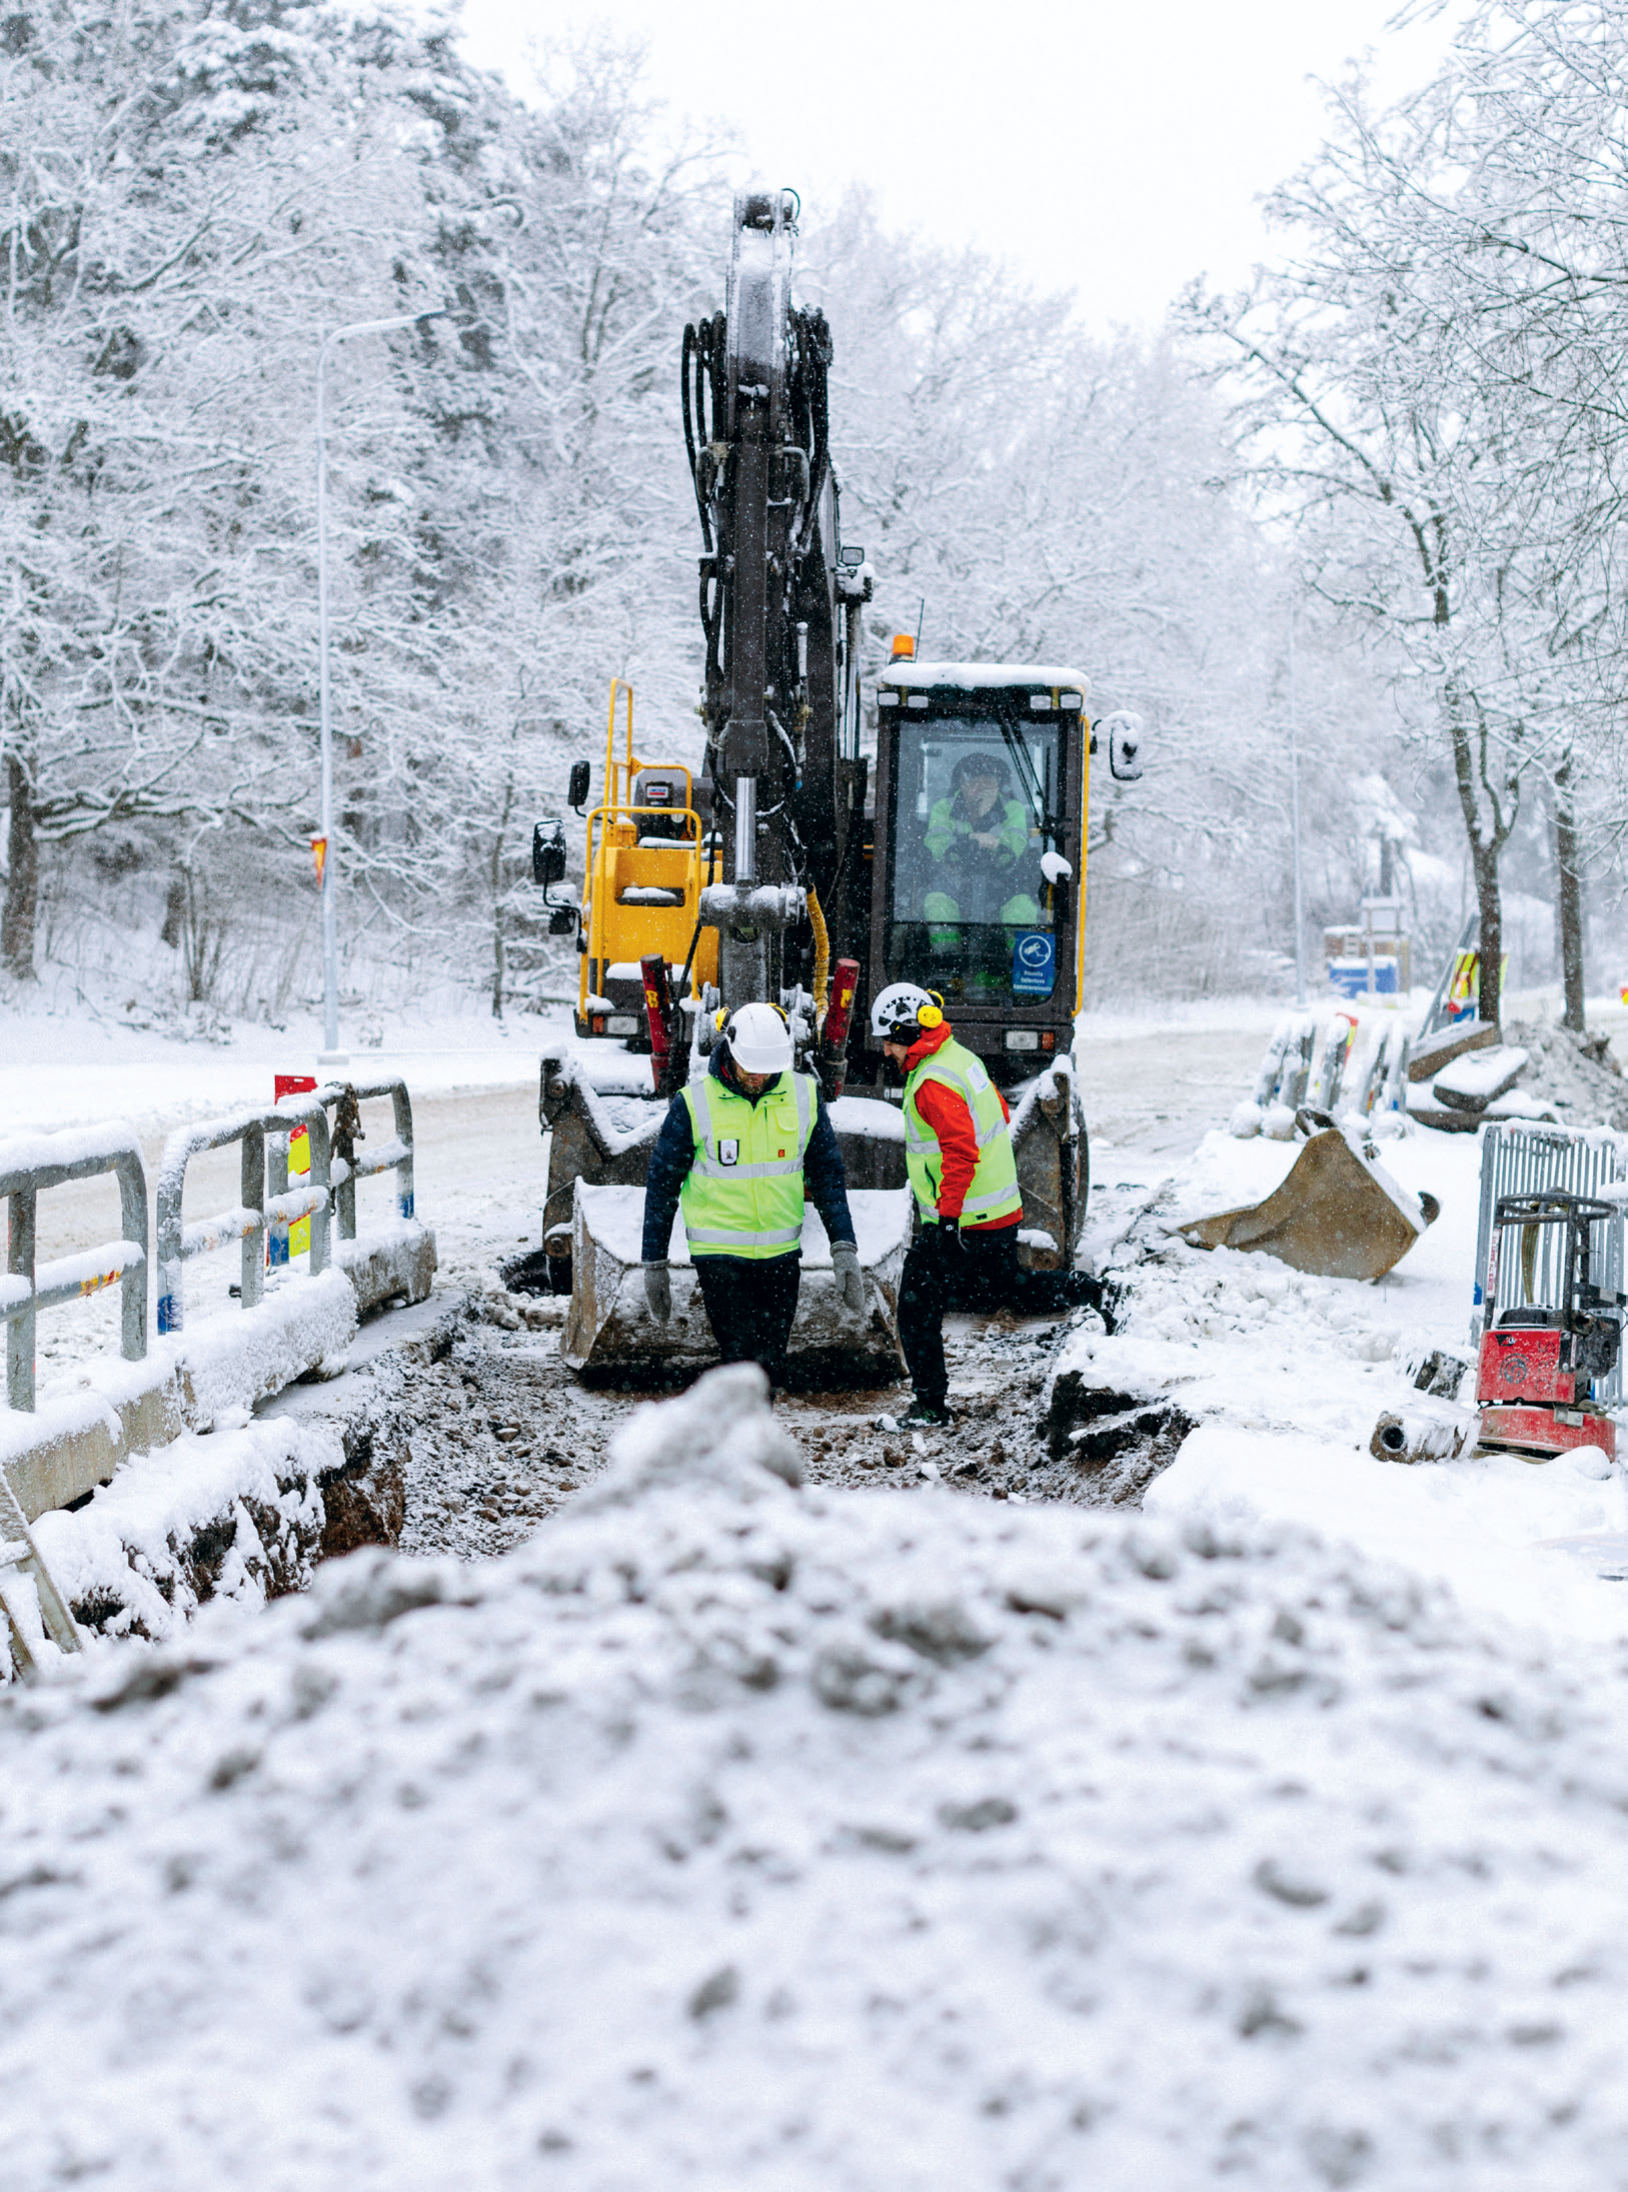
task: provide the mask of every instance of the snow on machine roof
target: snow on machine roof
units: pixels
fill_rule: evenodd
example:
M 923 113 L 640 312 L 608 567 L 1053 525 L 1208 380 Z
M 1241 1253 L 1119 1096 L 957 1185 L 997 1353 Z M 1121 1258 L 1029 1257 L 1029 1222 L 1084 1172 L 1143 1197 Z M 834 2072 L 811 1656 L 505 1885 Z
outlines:
M 921 663 L 903 660 L 892 663 L 879 677 L 879 685 L 908 689 L 941 687 L 964 690 L 1021 688 L 1078 691 L 1083 699 L 1089 697 L 1089 681 L 1074 668 L 1019 663 Z

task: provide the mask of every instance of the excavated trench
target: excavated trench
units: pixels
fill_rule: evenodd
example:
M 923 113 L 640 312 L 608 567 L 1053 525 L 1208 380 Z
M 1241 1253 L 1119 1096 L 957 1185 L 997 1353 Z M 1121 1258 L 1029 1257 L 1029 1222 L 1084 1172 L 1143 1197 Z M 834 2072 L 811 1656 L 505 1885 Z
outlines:
M 514 1268 L 449 1299 L 437 1323 L 350 1372 L 344 1405 L 323 1409 L 317 1449 L 293 1439 L 272 1488 L 234 1494 L 222 1510 L 173 1535 L 163 1553 L 132 1551 L 130 1589 L 93 1589 L 71 1598 L 75 1619 L 101 1633 L 158 1637 L 217 1595 L 278 1597 L 307 1588 L 317 1564 L 373 1543 L 470 1560 L 498 1554 L 530 1535 L 604 1468 L 616 1431 L 651 1394 L 582 1384 L 557 1353 L 564 1301 L 505 1285 Z M 1063 1320 L 961 1315 L 945 1321 L 955 1424 L 928 1434 L 897 1427 L 909 1387 L 789 1392 L 776 1403 L 812 1484 L 934 1486 L 993 1500 L 1138 1507 L 1151 1480 L 1172 1461 L 1193 1420 L 1161 1397 L 1089 1387 L 1075 1369 L 1053 1378 L 1055 1354 L 1069 1333 L 1096 1317 L 1082 1310 Z
M 493 1282 L 452 1309 L 431 1338 L 384 1361 L 373 1394 L 346 1435 L 399 1477 L 403 1510 L 398 1542 L 406 1551 L 476 1556 L 498 1552 L 527 1535 L 603 1468 L 615 1431 L 651 1392 L 582 1384 L 559 1360 L 556 1337 L 562 1302 Z M 1092 1314 L 1078 1311 L 1065 1320 L 959 1315 L 946 1321 L 946 1342 L 957 1421 L 943 1432 L 905 1432 L 894 1421 L 909 1401 L 908 1386 L 789 1392 L 776 1405 L 802 1452 L 806 1481 L 844 1485 L 937 1483 L 973 1496 L 1138 1507 L 1147 1484 L 1172 1461 L 1193 1420 L 1161 1398 L 1096 1391 L 1072 1371 L 1052 1385 L 1053 1358 L 1064 1337 Z

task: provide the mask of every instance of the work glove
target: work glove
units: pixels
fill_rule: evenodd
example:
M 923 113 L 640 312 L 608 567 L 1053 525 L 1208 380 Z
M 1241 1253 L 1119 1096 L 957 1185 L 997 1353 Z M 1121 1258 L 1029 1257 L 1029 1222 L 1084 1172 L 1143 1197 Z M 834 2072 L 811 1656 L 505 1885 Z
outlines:
M 664 1261 L 646 1262 L 643 1266 L 644 1286 L 649 1313 L 656 1323 L 665 1324 L 670 1320 L 672 1311 L 671 1288 L 668 1262 Z
M 941 1254 L 948 1259 L 957 1259 L 966 1255 L 966 1245 L 961 1230 L 961 1221 L 959 1215 L 949 1217 L 941 1212 L 938 1219 L 938 1246 Z
M 860 1317 L 864 1308 L 864 1286 L 855 1244 L 840 1242 L 832 1245 L 832 1261 L 836 1288 L 843 1307 L 851 1316 Z

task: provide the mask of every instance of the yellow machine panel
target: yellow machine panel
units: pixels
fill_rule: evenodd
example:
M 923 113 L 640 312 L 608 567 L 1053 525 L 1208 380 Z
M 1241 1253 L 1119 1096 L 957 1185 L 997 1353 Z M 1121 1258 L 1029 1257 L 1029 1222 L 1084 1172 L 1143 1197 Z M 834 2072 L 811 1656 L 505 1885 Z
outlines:
M 580 962 L 577 1033 L 621 1037 L 642 1030 L 640 960 L 660 952 L 677 973 L 690 963 L 688 994 L 698 996 L 703 983 L 717 981 L 717 931 L 696 929 L 708 858 L 691 773 L 686 766 L 642 760 L 633 751 L 633 687 L 618 678 L 611 682 L 603 801 L 587 815 L 583 925 L 584 952 Z M 624 751 L 617 754 L 618 707 L 623 711 Z

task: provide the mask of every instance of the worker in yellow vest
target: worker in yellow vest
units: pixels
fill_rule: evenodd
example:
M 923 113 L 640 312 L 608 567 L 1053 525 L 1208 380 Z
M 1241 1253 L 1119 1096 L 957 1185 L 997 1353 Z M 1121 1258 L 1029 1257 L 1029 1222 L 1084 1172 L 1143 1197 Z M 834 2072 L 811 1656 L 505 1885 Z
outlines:
M 844 1309 L 856 1317 L 864 1310 L 864 1292 L 841 1152 L 816 1080 L 793 1071 L 793 1047 L 785 1016 L 776 1005 L 749 1003 L 729 1017 L 704 1078 L 691 1083 L 674 1098 L 652 1154 L 647 1175 L 642 1254 L 647 1307 L 659 1323 L 672 1315 L 668 1251 L 675 1213 L 680 1207 L 700 1291 L 724 1362 L 759 1361 L 773 1386 L 784 1384 L 787 1348 L 800 1288 L 800 1247 L 805 1197 L 813 1203 L 830 1239 L 836 1287 Z
M 951 1423 L 941 1319 L 949 1306 L 993 1309 L 1005 1305 L 1040 1313 L 1087 1303 L 1109 1320 L 1100 1282 L 1079 1273 L 1033 1274 L 1019 1271 L 1016 1246 L 1023 1213 L 1006 1102 L 977 1055 L 954 1040 L 940 996 L 903 981 L 880 992 L 872 1007 L 871 1024 L 888 1061 L 903 1074 L 907 1171 L 922 1227 L 905 1258 L 898 1301 L 898 1328 L 915 1395 L 902 1423 L 917 1428 Z

